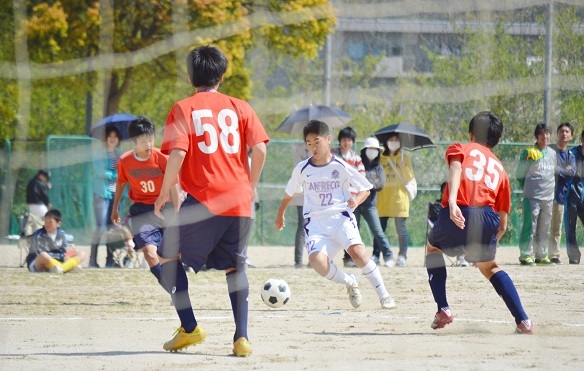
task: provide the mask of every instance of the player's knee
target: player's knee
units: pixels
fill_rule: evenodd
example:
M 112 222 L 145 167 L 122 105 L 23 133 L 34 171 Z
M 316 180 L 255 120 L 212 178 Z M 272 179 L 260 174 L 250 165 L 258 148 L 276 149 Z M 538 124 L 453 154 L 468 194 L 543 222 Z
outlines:
M 309 255 L 309 261 L 312 268 L 320 275 L 324 277 L 326 277 L 330 269 L 330 266 L 328 262 L 328 258 L 329 257 L 324 254 L 318 253 L 314 253 Z
M 445 267 L 445 261 L 443 255 L 444 254 L 430 254 L 426 256 L 426 265 L 427 269 L 432 269 L 436 268 Z
M 246 273 L 245 269 L 240 270 L 232 270 L 226 274 L 226 278 L 228 290 L 229 293 L 240 291 L 249 288 L 249 282 Z
M 365 249 L 363 245 L 361 244 L 354 244 L 356 245 L 351 245 L 347 250 L 348 253 L 354 261 L 357 260 L 364 260 L 366 256 Z
M 496 273 L 501 270 L 497 263 L 494 261 L 489 261 L 487 262 L 479 262 L 475 263 L 477 267 L 483 275 L 483 276 L 489 280 Z
M 154 245 L 148 245 L 139 250 L 139 251 L 143 253 L 145 259 L 149 264 L 149 266 L 156 265 L 159 261 L 159 259 L 156 248 Z

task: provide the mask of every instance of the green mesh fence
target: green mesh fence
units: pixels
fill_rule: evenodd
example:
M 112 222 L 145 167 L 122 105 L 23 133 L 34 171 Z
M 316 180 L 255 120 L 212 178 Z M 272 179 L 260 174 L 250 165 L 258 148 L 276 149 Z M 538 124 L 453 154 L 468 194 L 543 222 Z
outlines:
M 270 141 L 268 145 L 268 155 L 258 191 L 262 208 L 258 213 L 252 237 L 252 242 L 262 245 L 293 245 L 296 226 L 296 211 L 294 207 L 289 207 L 285 214 L 286 220 L 286 228 L 280 232 L 275 229 L 273 222 L 282 197 L 284 193 L 285 185 L 291 174 L 293 166 L 293 155 L 295 146 L 299 144 L 301 140 L 283 140 L 279 139 Z M 409 245 L 413 247 L 424 246 L 428 226 L 426 219 L 429 202 L 433 202 L 440 197 L 440 184 L 447 179 L 447 169 L 444 159 L 445 150 L 450 143 L 437 143 L 435 148 L 422 149 L 409 153 L 411 158 L 418 185 L 418 193 L 410 208 L 410 216 L 407 222 L 409 237 Z M 514 173 L 520 153 L 530 144 L 510 144 L 505 143 L 496 146 L 494 152 L 501 159 L 511 181 L 513 190 L 512 201 L 512 209 L 509 219 L 508 229 L 501 241 L 501 246 L 516 245 L 522 222 L 522 214 L 521 205 L 522 193 L 514 179 Z M 386 231 L 392 248 L 398 246 L 398 239 L 393 222 L 390 220 Z M 366 223 L 362 221 L 361 226 L 361 232 L 364 242 L 368 246 L 372 246 L 372 239 Z M 358 150 L 362 147 L 363 141 L 358 141 L 354 148 Z
M 11 158 L 11 145 L 10 141 L 6 139 L 0 143 L 0 210 L 12 210 L 12 197 L 13 189 L 12 185 Z M 5 236 L 19 233 L 17 229 L 13 230 L 11 227 L 12 223 L 12 213 L 4 213 L 0 213 L 0 235 Z
M 2 206 L 2 219 L 10 221 L 9 231 L 3 231 L 3 235 L 18 233 L 17 214 L 26 209 L 25 196 L 26 183 L 43 166 L 50 170 L 52 187 L 49 194 L 52 205 L 62 211 L 64 216 L 63 229 L 74 236 L 77 244 L 89 244 L 95 225 L 93 210 L 93 172 L 91 145 L 93 139 L 83 136 L 49 136 L 46 142 L 46 153 L 38 151 L 39 143 L 20 143 L 13 147 L 7 140 L 0 148 L 0 160 L 3 165 L 0 170 L 0 195 L 5 205 L 11 204 L 12 208 Z M 286 212 L 286 228 L 282 231 L 276 231 L 273 222 L 293 166 L 293 153 L 300 140 L 275 139 L 268 144 L 268 155 L 258 190 L 260 209 L 256 215 L 250 240 L 250 245 L 293 245 L 296 227 L 296 209 L 290 206 Z M 407 223 L 411 247 L 424 246 L 427 230 L 427 204 L 439 198 L 439 186 L 447 178 L 447 170 L 444 160 L 444 153 L 449 143 L 437 143 L 435 148 L 423 149 L 410 153 L 418 185 L 418 195 L 411 205 L 410 216 Z M 530 144 L 501 143 L 494 150 L 502 161 L 510 177 L 513 189 L 512 206 L 507 233 L 502 237 L 501 246 L 516 246 L 522 222 L 522 212 L 521 207 L 522 193 L 514 179 L 514 173 L 520 153 Z M 397 246 L 398 241 L 392 219 L 386 231 L 392 248 Z M 367 246 L 371 246 L 372 240 L 367 226 L 364 221 L 361 226 L 362 237 Z M 127 211 L 130 201 L 126 198 L 122 205 L 121 215 Z M 584 240 L 584 228 L 578 228 L 578 240 Z M 358 141 L 354 147 L 359 150 L 363 141 Z M 11 181 L 15 190 L 11 192 Z
M 94 228 L 95 222 L 93 211 L 93 176 L 92 153 L 91 147 L 93 139 L 85 136 L 48 136 L 46 146 L 48 167 L 51 173 L 51 179 L 52 187 L 49 192 L 49 198 L 53 207 L 59 209 L 63 215 L 63 223 L 62 228 L 68 233 L 74 235 L 76 243 L 88 244 Z

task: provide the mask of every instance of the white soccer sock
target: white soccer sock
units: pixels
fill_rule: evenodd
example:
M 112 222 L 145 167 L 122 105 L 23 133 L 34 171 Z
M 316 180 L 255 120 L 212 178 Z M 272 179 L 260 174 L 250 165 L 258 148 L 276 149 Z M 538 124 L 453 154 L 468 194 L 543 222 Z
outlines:
M 370 261 L 361 269 L 363 274 L 367 279 L 371 285 L 372 285 L 380 299 L 390 296 L 385 287 L 382 276 L 378 267 L 372 260 L 368 260 Z
M 347 286 L 351 286 L 353 283 L 353 277 L 347 274 L 338 268 L 335 264 L 331 262 L 330 265 L 330 269 L 327 275 L 326 274 L 326 278 L 334 282 L 346 285 Z

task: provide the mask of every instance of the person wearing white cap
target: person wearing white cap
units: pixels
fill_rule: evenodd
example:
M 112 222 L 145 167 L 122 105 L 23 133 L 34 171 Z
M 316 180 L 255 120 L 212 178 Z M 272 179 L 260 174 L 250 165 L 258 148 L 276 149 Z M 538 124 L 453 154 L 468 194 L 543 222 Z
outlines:
M 362 161 L 366 171 L 365 176 L 373 186 L 367 199 L 356 208 L 354 212 L 358 226 L 362 215 L 368 225 L 374 240 L 374 248 L 372 256 L 372 260 L 379 265 L 384 265 L 390 267 L 394 265 L 393 257 L 390 248 L 388 239 L 381 226 L 376 204 L 377 204 L 377 193 L 384 187 L 386 179 L 383 167 L 380 163 L 380 154 L 384 149 L 380 144 L 377 138 L 373 137 L 368 137 L 365 141 L 360 153 Z M 380 254 L 383 254 L 383 263 L 380 264 Z

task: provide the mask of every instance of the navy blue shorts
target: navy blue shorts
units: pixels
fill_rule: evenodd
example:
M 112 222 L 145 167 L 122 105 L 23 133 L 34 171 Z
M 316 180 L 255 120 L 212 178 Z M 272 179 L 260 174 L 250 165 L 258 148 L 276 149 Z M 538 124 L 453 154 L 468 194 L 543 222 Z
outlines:
M 167 204 L 163 209 L 164 220 L 157 217 L 154 213 L 154 204 L 135 203 L 131 205 L 129 212 L 131 216 L 130 223 L 131 231 L 134 238 L 135 245 L 134 249 L 139 250 L 148 245 L 161 246 L 164 229 L 168 221 L 172 218 L 174 211 L 171 203 Z
M 182 262 L 191 267 L 198 273 L 204 264 L 209 269 L 225 270 L 230 268 L 245 269 L 246 252 L 249 233 L 251 226 L 251 217 L 220 216 L 213 214 L 201 203 L 189 194 L 177 214 L 170 222 L 163 237 L 162 247 L 158 249 L 158 254 L 164 258 L 171 258 L 180 253 Z
M 450 218 L 450 213 L 449 206 L 440 210 L 438 218 L 428 237 L 428 242 L 433 246 L 443 251 L 446 255 L 454 257 L 466 252 L 466 260 L 470 262 L 482 262 L 491 261 L 495 259 L 497 245 L 497 234 L 500 222 L 499 214 L 490 207 L 487 206 L 483 207 L 460 207 L 462 213 L 465 218 L 465 228 L 461 230 Z

